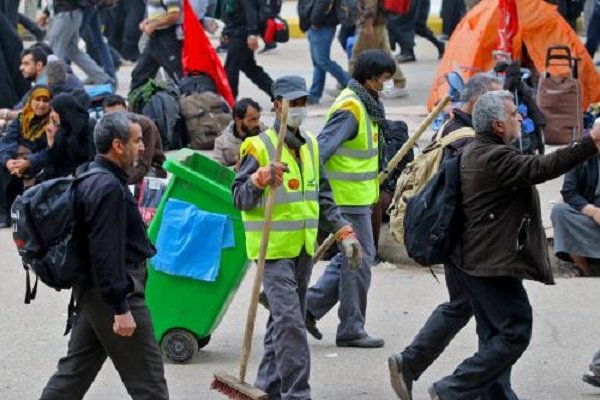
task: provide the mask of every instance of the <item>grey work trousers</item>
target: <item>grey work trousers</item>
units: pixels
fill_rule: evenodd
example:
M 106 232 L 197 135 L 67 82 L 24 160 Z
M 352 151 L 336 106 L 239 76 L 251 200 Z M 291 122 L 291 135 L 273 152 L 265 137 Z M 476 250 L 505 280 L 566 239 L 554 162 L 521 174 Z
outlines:
M 358 270 L 350 270 L 347 259 L 339 253 L 333 258 L 316 284 L 308 289 L 307 310 L 317 320 L 321 318 L 339 302 L 338 314 L 340 321 L 337 331 L 337 340 L 349 340 L 361 338 L 367 336 L 365 325 L 367 302 L 367 296 L 371 280 L 371 266 L 376 255 L 371 222 L 371 213 L 357 214 L 343 213 L 344 217 L 352 226 L 362 247 L 362 264 Z
M 49 42 L 56 56 L 64 60 L 70 60 L 82 69 L 94 84 L 100 84 L 107 83 L 110 79 L 108 75 L 104 72 L 88 54 L 79 49 L 78 45 L 80 36 L 79 32 L 83 16 L 82 11 L 79 9 L 74 11 L 57 13 L 54 17 L 52 27 L 49 33 Z
M 264 342 L 264 353 L 259 368 L 255 386 L 266 392 L 270 400 L 311 400 L 309 380 L 310 374 L 310 356 L 305 327 L 306 303 L 306 294 L 312 269 L 312 258 L 303 250 L 298 257 L 291 259 L 267 260 L 263 282 L 263 287 L 270 306 L 270 312 Z
M 145 269 L 127 271 L 134 276 L 134 291 L 128 299 L 130 310 L 136 323 L 136 329 L 132 337 L 117 336 L 113 331 L 114 314 L 96 288 L 87 287 L 83 290 L 80 301 L 81 311 L 77 322 L 72 330 L 68 345 L 67 355 L 59 360 L 56 373 L 50 378 L 41 396 L 41 400 L 77 400 L 82 399 L 94 380 L 108 356 L 112 361 L 132 399 L 137 400 L 167 400 L 169 397 L 160 350 L 154 336 L 150 313 L 145 304 L 143 286 Z

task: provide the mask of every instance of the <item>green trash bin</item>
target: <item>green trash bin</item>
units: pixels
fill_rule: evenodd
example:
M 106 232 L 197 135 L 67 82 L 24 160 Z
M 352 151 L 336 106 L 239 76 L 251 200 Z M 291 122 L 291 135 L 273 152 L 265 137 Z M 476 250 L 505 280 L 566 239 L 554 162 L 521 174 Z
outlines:
M 156 243 L 165 206 L 168 199 L 178 199 L 192 204 L 205 211 L 229 216 L 232 220 L 236 247 L 223 250 L 217 279 L 214 283 L 166 274 L 156 270 L 149 264 L 146 291 L 146 301 L 151 313 L 156 337 L 164 354 L 169 358 L 178 362 L 184 362 L 190 358 L 201 348 L 207 345 L 211 336 L 225 313 L 239 286 L 249 265 L 245 248 L 245 234 L 240 212 L 234 206 L 230 188 L 235 175 L 231 170 L 193 150 L 182 149 L 164 163 L 164 167 L 172 176 L 148 231 L 151 242 Z

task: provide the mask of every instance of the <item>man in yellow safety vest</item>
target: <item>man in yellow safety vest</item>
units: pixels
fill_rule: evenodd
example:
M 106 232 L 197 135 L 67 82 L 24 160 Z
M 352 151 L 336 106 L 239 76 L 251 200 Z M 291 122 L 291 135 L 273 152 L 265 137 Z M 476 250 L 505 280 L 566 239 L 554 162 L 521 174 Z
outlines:
M 320 319 L 339 301 L 339 323 L 335 342 L 338 347 L 378 348 L 384 345 L 383 339 L 369 336 L 364 328 L 368 292 L 371 279 L 370 267 L 375 257 L 375 251 L 371 221 L 371 208 L 378 200 L 379 193 L 378 170 L 378 145 L 381 127 L 385 124 L 385 112 L 379 97 L 394 87 L 392 78 L 396 69 L 396 63 L 389 54 L 381 50 L 365 50 L 357 58 L 349 85 L 338 96 L 329 112 L 326 125 L 318 136 L 319 153 L 332 187 L 335 202 L 342 210 L 344 218 L 351 223 L 363 250 L 362 267 L 355 270 L 349 267 L 348 259 L 342 254 L 337 254 L 331 261 L 318 281 L 308 292 L 306 325 L 309 332 L 319 340 L 323 337 L 316 325 L 316 320 Z
M 310 370 L 310 357 L 305 328 L 306 294 L 312 268 L 312 256 L 315 251 L 318 228 L 335 233 L 343 252 L 359 267 L 361 253 L 360 246 L 349 223 L 343 218 L 340 210 L 334 203 L 330 185 L 320 164 L 319 153 L 316 137 L 300 128 L 306 113 L 307 91 L 304 79 L 297 76 L 284 76 L 274 82 L 273 91 L 276 119 L 273 127 L 256 136 L 247 138 L 240 148 L 240 166 L 232 187 L 235 206 L 241 210 L 246 233 L 247 254 L 250 259 L 257 259 L 264 222 L 265 203 L 270 190 L 277 190 L 276 203 L 273 211 L 263 285 L 270 308 L 270 312 L 264 344 L 264 352 L 255 385 L 267 393 L 269 398 L 306 400 L 311 399 L 309 380 Z M 274 162 L 283 98 L 290 101 L 285 142 L 281 162 Z

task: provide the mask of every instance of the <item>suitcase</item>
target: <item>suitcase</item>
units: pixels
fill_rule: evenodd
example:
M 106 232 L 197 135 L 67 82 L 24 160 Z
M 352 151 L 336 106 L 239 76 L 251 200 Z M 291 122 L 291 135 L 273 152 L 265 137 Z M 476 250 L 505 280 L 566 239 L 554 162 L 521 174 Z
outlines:
M 582 133 L 582 123 L 583 115 L 582 107 L 581 86 L 578 80 L 578 59 L 572 57 L 569 47 L 565 46 L 550 46 L 547 51 L 545 72 L 541 75 L 539 82 L 537 103 L 547 120 L 543 133 L 546 145 L 566 145 L 581 137 Z

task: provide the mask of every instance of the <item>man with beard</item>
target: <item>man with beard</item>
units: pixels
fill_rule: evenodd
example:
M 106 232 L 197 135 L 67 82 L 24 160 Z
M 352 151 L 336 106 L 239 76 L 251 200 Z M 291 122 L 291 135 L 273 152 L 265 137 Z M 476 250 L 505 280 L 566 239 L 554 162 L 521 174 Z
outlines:
M 240 148 L 243 141 L 248 137 L 255 136 L 264 130 L 264 126 L 260 123 L 261 107 L 257 102 L 249 98 L 243 98 L 236 103 L 233 109 L 234 120 L 227 126 L 215 140 L 214 157 L 218 162 L 226 166 L 233 166 L 238 164 Z

